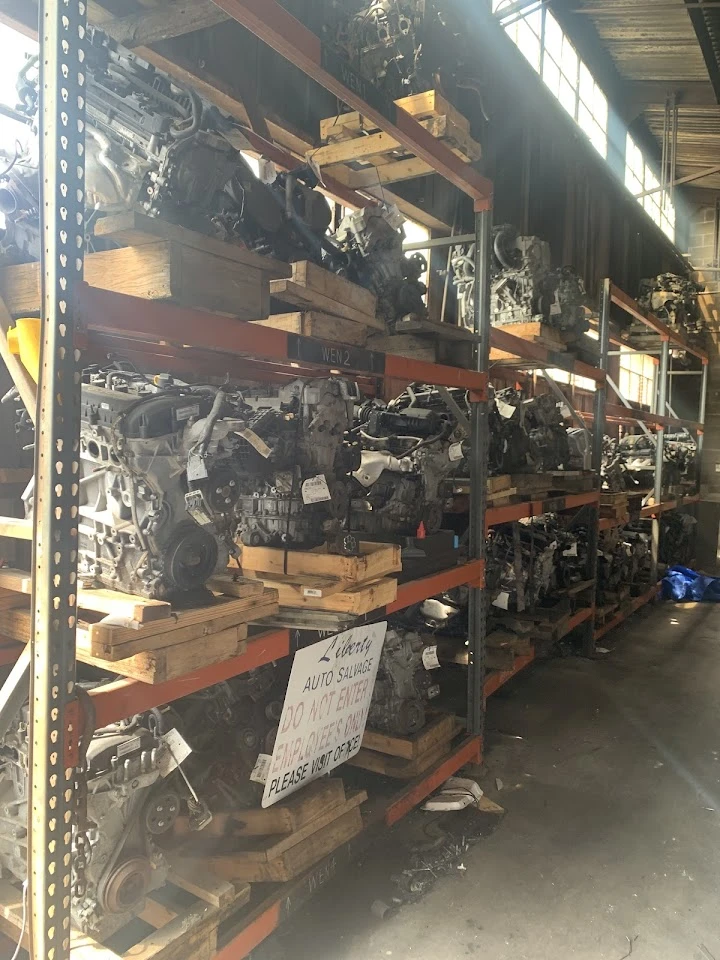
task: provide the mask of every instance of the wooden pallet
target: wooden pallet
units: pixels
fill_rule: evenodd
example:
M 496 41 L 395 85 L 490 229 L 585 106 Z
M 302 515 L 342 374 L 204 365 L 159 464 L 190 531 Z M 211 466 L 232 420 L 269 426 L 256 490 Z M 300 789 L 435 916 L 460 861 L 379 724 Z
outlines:
M 567 346 L 560 331 L 544 323 L 537 321 L 503 324 L 498 328 L 523 340 L 540 344 L 556 352 L 567 352 Z M 515 355 L 497 348 L 491 348 L 490 355 L 491 361 L 510 360 L 517 360 Z
M 357 615 L 371 612 L 392 603 L 397 597 L 397 579 L 389 577 L 385 577 L 360 583 L 345 582 L 334 578 L 309 577 L 305 575 L 287 576 L 277 574 L 271 575 L 248 571 L 253 576 L 262 579 L 266 587 L 274 590 L 278 595 L 280 607 L 302 608 L 310 610 L 327 611 Z
M 395 779 L 412 780 L 424 773 L 440 761 L 450 751 L 450 738 L 434 746 L 426 752 L 410 760 L 387 755 L 363 748 L 351 759 L 347 761 L 349 765 Z
M 359 543 L 359 556 L 346 556 L 330 553 L 325 546 L 308 551 L 287 551 L 281 548 L 241 546 L 243 568 L 275 575 L 306 576 L 333 578 L 351 583 L 358 583 L 379 578 L 402 570 L 400 545 L 394 544 L 364 542 Z
M 232 882 L 284 882 L 295 878 L 361 831 L 363 827 L 360 805 L 368 798 L 365 790 L 357 790 L 344 797 L 342 802 L 325 809 L 290 833 L 265 836 L 253 835 L 242 839 L 242 849 L 230 850 L 224 854 L 210 857 L 195 850 L 191 855 L 197 858 L 214 874 Z M 228 839 L 227 844 L 232 845 L 233 841 Z
M 439 743 L 446 743 L 454 735 L 457 728 L 457 718 L 450 714 L 443 714 L 431 719 L 422 730 L 414 734 L 405 736 L 388 734 L 383 732 L 366 728 L 363 736 L 362 747 L 382 754 L 408 760 L 413 760 L 431 750 Z
M 255 321 L 258 325 L 271 327 L 290 333 L 353 346 L 366 346 L 369 326 L 350 320 L 339 318 L 317 310 L 308 310 L 304 312 L 275 314 L 264 320 Z
M 292 264 L 292 278 L 270 281 L 270 293 L 276 301 L 298 308 L 302 311 L 316 311 L 357 324 L 365 329 L 385 330 L 384 321 L 376 317 L 377 298 L 371 291 L 334 274 L 309 261 L 301 261 Z M 264 319 L 268 314 L 259 314 L 256 319 Z
M 211 960 L 218 948 L 218 928 L 223 921 L 248 903 L 251 892 L 249 884 L 242 882 L 232 883 L 211 873 L 201 864 L 188 864 L 179 859 L 170 857 L 171 869 L 168 882 L 145 899 L 144 907 L 136 917 L 102 943 L 76 930 L 71 930 L 71 955 L 74 960 L 185 960 Z M 16 943 L 23 927 L 22 894 L 18 886 L 0 879 L 0 928 Z M 29 949 L 29 937 L 26 924 L 21 945 Z
M 96 225 L 95 235 L 130 245 L 85 255 L 84 279 L 92 286 L 151 300 L 168 300 L 181 305 L 229 315 L 248 320 L 263 319 L 270 313 L 270 276 L 287 276 L 291 272 L 287 266 L 269 258 L 264 258 L 241 247 L 198 234 L 179 226 L 137 214 L 124 214 L 101 219 Z M 0 293 L 12 315 L 23 316 L 40 310 L 40 264 L 30 263 L 0 269 Z
M 366 189 L 412 179 L 433 173 L 432 167 L 423 160 L 412 155 L 396 140 L 381 131 L 370 121 L 357 112 L 350 112 L 321 121 L 320 136 L 324 145 L 312 151 L 313 160 L 334 177 L 353 189 Z M 467 163 L 479 160 L 482 154 L 480 146 L 470 135 L 468 120 L 442 96 L 433 90 L 396 101 L 404 109 L 412 115 L 435 137 L 445 142 L 455 154 Z

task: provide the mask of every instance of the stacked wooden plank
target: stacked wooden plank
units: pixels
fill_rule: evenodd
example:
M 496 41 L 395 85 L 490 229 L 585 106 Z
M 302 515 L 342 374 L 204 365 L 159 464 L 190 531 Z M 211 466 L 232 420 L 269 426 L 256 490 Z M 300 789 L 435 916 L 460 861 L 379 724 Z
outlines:
M 397 595 L 397 580 L 393 575 L 402 569 L 399 545 L 360 542 L 358 556 L 344 556 L 330 553 L 323 547 L 308 551 L 288 551 L 278 548 L 242 546 L 242 566 L 244 575 L 261 581 L 276 593 L 281 607 L 305 611 L 334 612 L 358 616 L 381 608 L 394 601 Z
M 363 745 L 359 753 L 349 761 L 350 765 L 369 771 L 397 779 L 409 780 L 419 776 L 440 762 L 449 751 L 451 743 L 458 733 L 461 726 L 456 717 L 450 714 L 439 714 L 417 733 L 406 736 L 385 734 L 378 731 L 366 730 L 363 739 Z
M 500 329 L 518 338 L 539 344 L 557 352 L 566 352 L 567 348 L 566 340 L 558 329 L 538 321 L 503 324 Z M 515 355 L 497 348 L 491 348 L 490 358 L 493 362 L 510 360 L 517 365 L 518 359 Z
M 183 227 L 137 213 L 126 213 L 100 218 L 94 227 L 97 240 L 120 245 L 115 248 L 86 254 L 83 276 L 90 286 L 152 300 L 166 300 L 181 305 L 229 315 L 244 319 L 261 319 L 268 316 L 270 308 L 270 280 L 290 277 L 291 271 L 287 264 L 254 253 L 240 246 L 196 233 Z M 40 268 L 38 262 L 3 268 L 0 272 L 0 293 L 12 315 L 21 316 L 39 312 L 40 306 Z
M 367 189 L 429 175 L 434 172 L 429 164 L 408 152 L 399 142 L 377 128 L 371 121 L 356 112 L 349 112 L 324 119 L 320 125 L 320 138 L 324 145 L 312 151 L 312 159 L 331 176 L 353 189 Z M 441 95 L 433 90 L 400 99 L 396 103 L 415 118 L 433 136 L 446 143 L 455 154 L 468 163 L 480 160 L 482 153 L 480 146 L 471 136 L 469 121 Z
M 600 504 L 600 517 L 615 520 L 619 525 L 629 522 L 630 516 L 628 494 L 624 492 L 619 493 L 601 493 Z
M 310 784 L 287 799 L 265 809 L 259 807 L 215 816 L 209 832 L 189 837 L 182 851 L 185 864 L 196 863 L 221 878 L 235 884 L 246 881 L 252 883 L 286 881 L 294 879 L 361 831 L 363 824 L 360 807 L 368 796 L 364 790 L 346 792 L 343 782 L 340 778 L 324 778 Z M 213 836 L 222 839 L 222 853 L 211 854 L 206 843 Z M 179 822 L 176 831 L 184 832 L 187 824 Z
M 257 318 L 258 323 L 288 332 L 329 341 L 336 345 L 363 346 L 366 342 L 369 332 L 385 330 L 384 322 L 376 317 L 377 298 L 372 292 L 330 272 L 310 261 L 301 261 L 291 264 L 291 277 L 271 281 L 272 313 L 267 319 Z
M 181 676 L 212 662 L 218 662 L 243 653 L 249 624 L 278 612 L 277 594 L 259 581 L 233 581 L 228 588 L 230 596 L 217 593 L 209 603 L 193 608 L 174 611 L 169 603 L 141 598 L 111 590 L 79 588 L 78 596 L 77 658 L 88 664 L 148 683 L 159 683 Z M 32 628 L 30 605 L 30 574 L 3 568 L 0 572 L 0 601 L 3 605 L 2 634 L 9 639 L 25 643 L 29 640 Z

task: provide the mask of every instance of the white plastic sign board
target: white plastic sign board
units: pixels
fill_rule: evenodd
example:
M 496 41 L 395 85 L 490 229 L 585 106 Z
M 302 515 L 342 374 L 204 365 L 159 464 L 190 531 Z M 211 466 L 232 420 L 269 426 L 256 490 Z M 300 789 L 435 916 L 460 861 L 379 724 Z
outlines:
M 262 801 L 262 807 L 268 807 L 343 763 L 359 752 L 365 727 L 388 622 L 384 621 L 349 630 L 296 651 Z

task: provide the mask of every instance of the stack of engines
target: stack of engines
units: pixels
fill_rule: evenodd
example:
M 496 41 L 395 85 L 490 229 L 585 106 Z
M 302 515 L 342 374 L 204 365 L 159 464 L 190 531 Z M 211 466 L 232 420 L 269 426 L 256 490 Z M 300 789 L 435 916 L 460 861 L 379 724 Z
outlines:
M 350 499 L 350 472 L 359 466 L 359 447 L 348 439 L 357 392 L 354 384 L 338 378 L 298 381 L 283 386 L 271 396 L 244 396 L 239 391 L 208 386 L 189 386 L 162 375 L 153 379 L 115 364 L 109 369 L 88 371 L 82 389 L 79 573 L 114 589 L 152 598 L 166 598 L 200 589 L 214 572 L 226 568 L 238 534 L 243 543 L 309 548 L 328 542 L 334 551 L 353 552 L 357 546 L 345 527 Z
M 190 90 L 114 43 L 102 31 L 90 28 L 86 59 L 87 148 L 85 153 L 87 210 L 92 218 L 133 209 L 286 260 L 335 256 L 335 247 L 324 238 L 332 217 L 324 197 L 313 189 L 319 181 L 308 166 L 265 183 L 255 176 L 239 151 L 250 146 L 233 122 Z M 0 179 L 0 209 L 6 220 L 0 255 L 4 262 L 23 262 L 40 258 L 38 142 L 34 135 L 27 149 L 20 146 Z M 18 79 L 19 111 L 36 125 L 39 99 L 36 56 L 25 65 Z
M 96 731 L 89 743 L 76 794 L 78 809 L 73 824 L 73 872 L 71 903 L 73 926 L 104 941 L 142 910 L 146 895 L 164 884 L 170 871 L 165 852 L 179 816 L 185 818 L 190 830 L 203 830 L 212 820 L 213 812 L 258 805 L 262 789 L 248 779 L 260 752 L 271 752 L 282 708 L 283 692 L 270 665 L 175 702 L 172 707 L 158 708 Z M 4 812 L 0 822 L 0 876 L 21 881 L 27 876 L 28 812 L 28 710 L 25 706 L 0 745 L 0 804 Z M 175 767 L 180 736 L 193 750 L 183 764 L 184 778 Z
M 698 295 L 706 290 L 704 286 L 679 275 L 666 273 L 653 278 L 641 280 L 638 301 L 643 307 L 654 314 L 676 332 L 683 334 L 696 341 L 701 340 L 706 332 L 707 326 L 698 305 Z
M 651 535 L 643 530 L 616 527 L 609 530 L 601 531 L 598 546 L 597 575 L 597 598 L 599 603 L 606 603 L 606 594 L 616 593 L 621 586 L 649 580 L 651 556 Z
M 623 437 L 619 442 L 618 453 L 624 460 L 622 467 L 624 472 L 641 488 L 651 488 L 654 483 L 655 471 L 656 437 L 641 433 Z M 696 459 L 696 444 L 689 434 L 682 434 L 676 440 L 674 435 L 666 436 L 663 445 L 663 487 L 675 487 L 684 479 L 690 481 L 694 478 Z
M 440 691 L 422 657 L 428 644 L 420 633 L 400 627 L 388 629 L 382 652 L 367 723 L 368 727 L 396 735 L 409 735 L 417 732 L 425 725 L 427 705 Z
M 562 331 L 580 334 L 589 328 L 584 308 L 587 298 L 583 281 L 572 267 L 552 268 L 549 243 L 536 237 L 520 237 L 513 226 L 506 225 L 495 228 L 493 251 L 494 259 L 491 280 L 491 322 L 497 326 L 531 322 L 541 322 Z M 474 324 L 474 245 L 466 249 L 456 247 L 452 261 L 454 281 L 458 293 L 459 323 L 472 330 Z
M 535 397 L 524 399 L 521 392 L 513 388 L 507 388 L 494 393 L 494 405 L 490 415 L 490 451 L 489 466 L 490 472 L 499 474 L 519 472 L 546 472 L 568 468 L 571 456 L 568 434 L 561 411 L 555 398 L 550 394 L 541 394 Z
M 464 431 L 444 405 L 436 389 L 422 385 L 412 385 L 397 398 L 387 404 L 379 400 L 368 401 L 356 408 L 356 436 L 362 448 L 360 467 L 354 473 L 350 529 L 360 536 L 383 539 L 418 535 L 419 530 L 431 535 L 441 528 L 444 509 L 442 482 L 457 470 L 468 449 Z
M 556 514 L 546 514 L 536 517 L 523 519 L 513 524 L 496 527 L 490 532 L 487 545 L 486 583 L 495 607 L 519 612 L 532 610 L 558 590 L 586 579 L 587 573 L 587 533 L 586 529 L 570 530 L 564 527 Z
M 602 490 L 612 493 L 619 493 L 638 487 L 638 481 L 628 467 L 626 453 L 621 449 L 620 442 L 615 438 L 605 435 L 603 439 L 601 472 Z

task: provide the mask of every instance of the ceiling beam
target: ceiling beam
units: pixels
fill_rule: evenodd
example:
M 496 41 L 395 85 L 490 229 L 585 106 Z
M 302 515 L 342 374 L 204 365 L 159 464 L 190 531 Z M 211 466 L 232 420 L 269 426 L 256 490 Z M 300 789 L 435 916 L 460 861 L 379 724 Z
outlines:
M 705 11 L 692 0 L 685 0 L 685 4 L 700 46 L 712 86 L 716 96 L 716 102 L 720 104 L 720 61 L 716 49 L 716 38 L 711 25 L 715 21 L 706 19 Z M 712 18 L 713 14 L 708 14 Z
M 638 113 L 651 106 L 664 106 L 667 96 L 674 93 L 679 106 L 717 106 L 717 100 L 710 83 L 705 81 L 679 81 L 675 83 L 661 80 L 641 80 L 624 82 L 624 100 L 634 108 Z
M 696 181 L 715 174 L 720 173 L 720 164 L 703 168 L 690 174 L 688 174 L 674 180 L 671 186 L 676 186 L 685 184 Z M 634 195 L 636 199 L 640 199 L 646 196 L 661 192 L 664 188 L 660 187 L 656 187 L 638 194 Z

